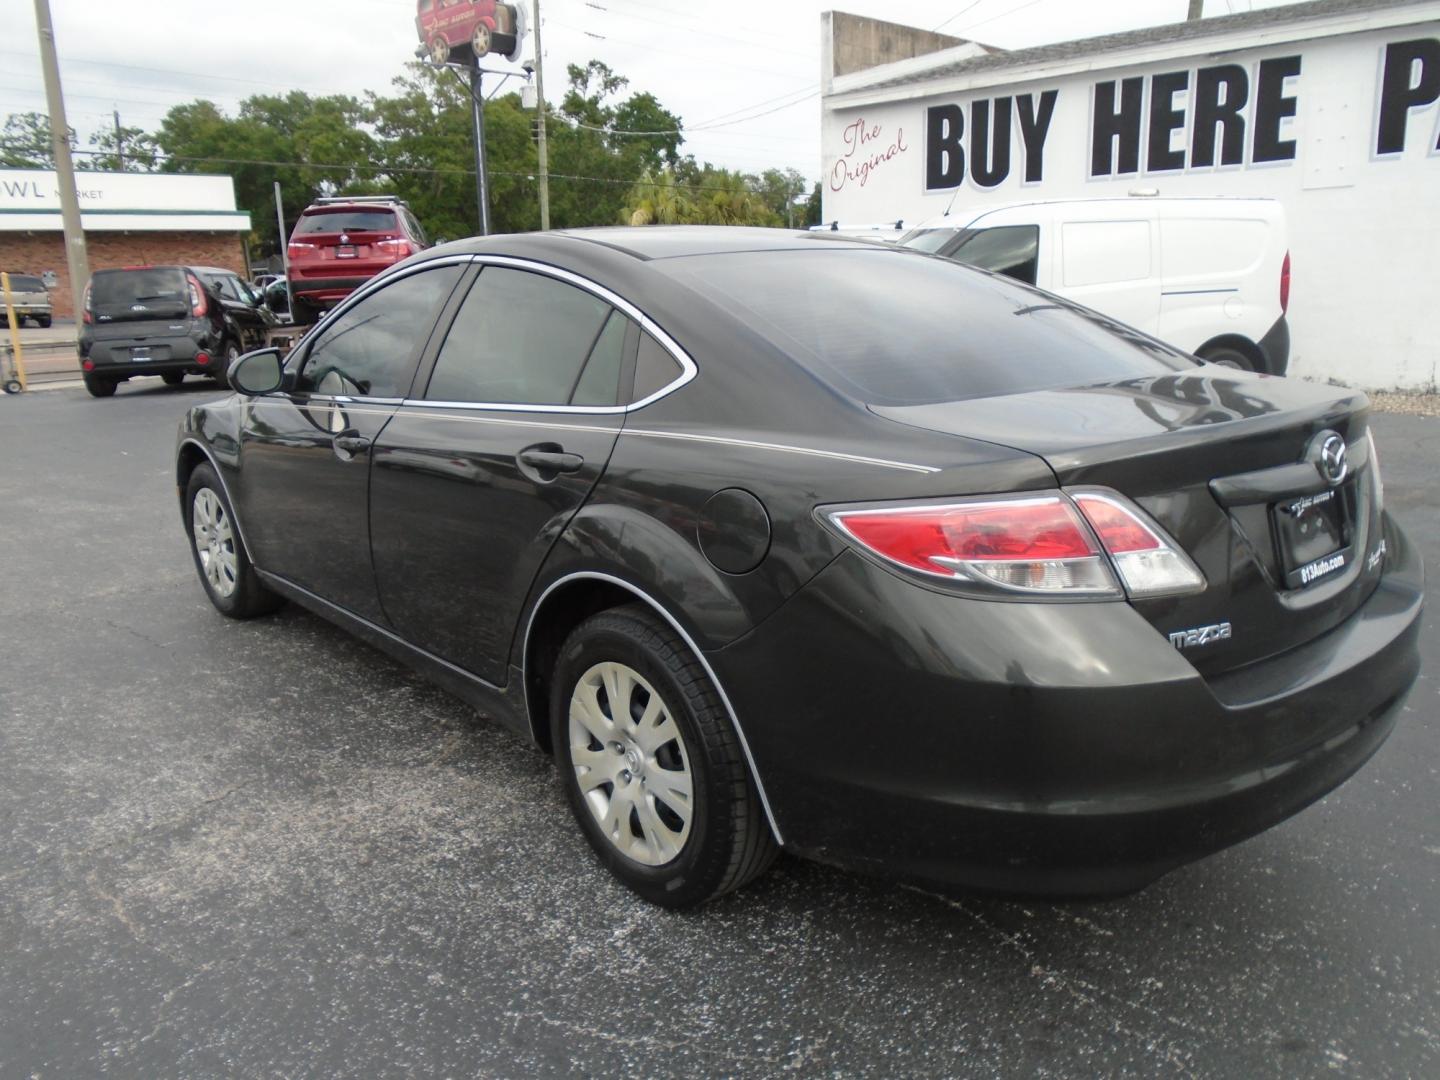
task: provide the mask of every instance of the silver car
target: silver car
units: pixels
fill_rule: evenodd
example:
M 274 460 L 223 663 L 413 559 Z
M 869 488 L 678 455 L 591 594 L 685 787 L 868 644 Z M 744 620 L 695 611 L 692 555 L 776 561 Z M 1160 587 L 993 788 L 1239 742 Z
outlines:
M 10 300 L 15 315 L 17 327 L 24 325 L 26 318 L 47 329 L 52 322 L 52 309 L 49 294 L 42 279 L 35 275 L 9 272 Z

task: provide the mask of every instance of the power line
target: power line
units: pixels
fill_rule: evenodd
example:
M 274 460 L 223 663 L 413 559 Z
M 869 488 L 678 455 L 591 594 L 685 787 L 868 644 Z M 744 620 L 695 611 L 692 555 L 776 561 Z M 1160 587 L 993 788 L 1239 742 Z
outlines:
M 965 13 L 980 5 L 985 0 L 971 0 L 973 1 L 944 20 L 939 24 L 932 28 L 932 32 L 938 32 Z
M 1018 13 L 1041 2 L 1041 0 L 1028 0 L 1028 2 L 1011 9 L 970 24 L 956 31 L 957 34 L 966 33 L 977 27 Z
M 174 161 L 198 164 L 241 165 L 347 171 L 359 174 L 383 175 L 397 173 L 434 175 L 475 176 L 475 169 L 387 165 L 342 164 L 179 155 L 158 153 L 146 156 L 158 161 Z M 551 172 L 549 176 L 553 179 L 632 186 L 642 182 L 644 177 L 628 179 Z M 694 184 L 676 179 L 673 186 L 690 190 L 731 191 L 731 187 L 719 184 Z M 489 175 L 535 180 L 535 172 L 492 170 Z M 113 156 L 113 152 L 75 149 L 71 152 L 76 155 L 105 157 Z M 34 147 L 0 143 L 0 150 L 32 152 Z

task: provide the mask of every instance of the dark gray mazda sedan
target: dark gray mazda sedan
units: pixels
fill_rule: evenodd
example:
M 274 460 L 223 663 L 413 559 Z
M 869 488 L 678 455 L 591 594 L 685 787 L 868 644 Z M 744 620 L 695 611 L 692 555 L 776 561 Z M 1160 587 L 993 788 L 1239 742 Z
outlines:
M 390 652 L 553 754 L 576 819 L 602 861 L 628 886 L 660 905 L 693 905 L 752 880 L 782 850 L 848 866 L 976 889 L 1074 895 L 1122 892 L 1279 822 L 1341 783 L 1382 744 L 1417 673 L 1422 574 L 1419 556 L 1387 513 L 1363 394 L 1211 366 L 1057 297 L 927 254 L 827 236 L 759 230 L 648 228 L 492 237 L 436 247 L 380 276 L 327 316 L 283 362 L 274 350 L 247 354 L 228 372 L 237 395 L 192 409 L 179 432 L 177 487 L 201 582 L 221 613 L 250 618 L 292 599 Z

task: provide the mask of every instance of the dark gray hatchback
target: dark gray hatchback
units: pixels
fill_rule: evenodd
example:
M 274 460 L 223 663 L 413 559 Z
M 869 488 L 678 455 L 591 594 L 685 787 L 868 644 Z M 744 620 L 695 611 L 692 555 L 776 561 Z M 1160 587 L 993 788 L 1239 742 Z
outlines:
M 255 616 L 288 597 L 392 652 L 554 754 L 578 823 L 606 866 L 645 897 L 671 906 L 697 902 L 750 880 L 777 850 L 927 880 L 1000 890 L 1077 894 L 1127 890 L 1284 819 L 1342 782 L 1381 746 L 1417 673 L 1423 574 L 1418 554 L 1386 511 L 1364 394 L 1212 366 L 1055 296 L 929 255 L 843 239 L 769 231 L 658 228 L 494 237 L 442 246 L 395 268 L 346 300 L 287 359 L 259 351 L 230 370 L 238 396 L 192 409 L 180 429 L 176 479 L 195 564 L 214 606 L 231 617 Z
M 187 374 L 207 375 L 223 386 L 228 365 L 243 352 L 263 344 L 267 331 L 276 322 L 257 293 L 234 272 L 216 267 L 147 266 L 95 271 L 86 290 L 79 348 L 85 386 L 94 397 L 109 397 L 119 383 L 136 376 L 159 375 L 169 384 L 179 384 Z

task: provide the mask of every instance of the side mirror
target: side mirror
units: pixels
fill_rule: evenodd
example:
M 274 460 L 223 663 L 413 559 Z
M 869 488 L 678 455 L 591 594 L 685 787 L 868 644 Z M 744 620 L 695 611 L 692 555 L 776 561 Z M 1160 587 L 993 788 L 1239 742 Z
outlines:
M 271 347 L 250 352 L 239 357 L 231 366 L 227 374 L 230 386 L 239 392 L 248 396 L 257 396 L 271 393 L 279 389 L 283 383 L 284 369 L 280 349 Z

